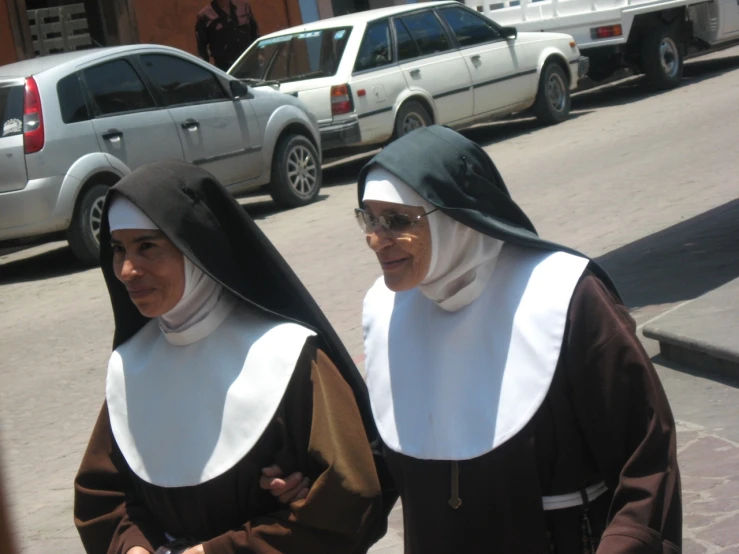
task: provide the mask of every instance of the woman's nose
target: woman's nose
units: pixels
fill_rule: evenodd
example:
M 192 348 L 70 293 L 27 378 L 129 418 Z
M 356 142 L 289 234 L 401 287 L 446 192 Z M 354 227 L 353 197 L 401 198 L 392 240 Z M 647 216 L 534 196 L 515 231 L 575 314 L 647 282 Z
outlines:
M 371 232 L 367 234 L 367 244 L 373 251 L 377 252 L 381 250 L 386 248 L 392 244 L 392 240 L 384 229 L 380 228 L 374 228 Z
M 130 259 L 126 258 L 123 262 L 120 274 L 121 280 L 126 281 L 131 280 L 140 274 L 134 263 Z

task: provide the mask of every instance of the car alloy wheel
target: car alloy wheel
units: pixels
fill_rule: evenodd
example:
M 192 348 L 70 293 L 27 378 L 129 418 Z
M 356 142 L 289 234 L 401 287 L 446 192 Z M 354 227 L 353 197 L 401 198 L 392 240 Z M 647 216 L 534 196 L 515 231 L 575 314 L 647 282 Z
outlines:
M 91 205 L 89 216 L 89 224 L 91 236 L 92 236 L 99 247 L 100 242 L 100 234 L 102 222 L 102 217 L 105 200 L 105 197 L 100 197 Z
M 288 154 L 287 175 L 291 186 L 300 196 L 307 197 L 311 195 L 317 184 L 318 180 L 318 170 L 316 161 L 310 151 L 305 147 L 301 145 L 295 145 Z

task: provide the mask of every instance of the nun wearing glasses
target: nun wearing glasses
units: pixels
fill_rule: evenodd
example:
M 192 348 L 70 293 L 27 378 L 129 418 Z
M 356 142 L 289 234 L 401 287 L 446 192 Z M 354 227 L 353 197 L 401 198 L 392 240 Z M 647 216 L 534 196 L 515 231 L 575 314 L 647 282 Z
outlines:
M 366 552 L 385 526 L 380 487 L 370 444 L 375 432 L 363 380 L 323 314 L 285 262 L 233 197 L 205 170 L 180 162 L 162 162 L 141 168 L 115 185 L 107 196 L 101 232 L 101 266 L 111 298 L 116 327 L 107 376 L 105 400 L 75 482 L 75 522 L 86 551 L 91 554 L 237 554 L 346 554 Z M 315 484 L 285 505 L 258 486 L 262 469 L 276 463 Z
M 388 468 L 382 484 L 388 503 L 402 499 L 406 554 L 502 553 L 509 554 L 675 554 L 681 551 L 681 498 L 673 416 L 658 376 L 635 334 L 635 326 L 606 273 L 580 253 L 538 237 L 530 220 L 511 198 L 493 162 L 481 148 L 450 129 L 436 126 L 417 130 L 384 148 L 360 173 L 357 219 L 384 273 L 365 297 L 363 313 L 366 371 L 372 410 L 381 440 L 378 447 Z

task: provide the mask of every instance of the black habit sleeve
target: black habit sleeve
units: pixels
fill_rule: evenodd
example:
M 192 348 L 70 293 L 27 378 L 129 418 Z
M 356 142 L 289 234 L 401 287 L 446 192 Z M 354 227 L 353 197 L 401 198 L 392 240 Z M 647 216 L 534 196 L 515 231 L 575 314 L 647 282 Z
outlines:
M 568 372 L 575 412 L 602 476 L 614 495 L 607 526 L 597 554 L 679 553 L 682 540 L 682 516 L 680 479 L 677 461 L 675 423 L 666 396 L 654 367 L 636 335 L 635 324 L 625 308 L 596 277 L 587 274 L 580 282 L 572 300 L 563 360 Z

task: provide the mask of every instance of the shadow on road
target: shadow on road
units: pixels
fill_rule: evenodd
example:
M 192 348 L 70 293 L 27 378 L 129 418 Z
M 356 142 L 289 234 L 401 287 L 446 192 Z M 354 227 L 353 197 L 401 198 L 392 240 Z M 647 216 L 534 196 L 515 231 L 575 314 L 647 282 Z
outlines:
M 290 211 L 278 207 L 275 203 L 269 196 L 260 195 L 256 196 L 243 198 L 241 202 L 242 206 L 245 210 L 253 219 L 258 221 L 279 213 Z M 319 194 L 313 203 L 318 203 L 327 199 L 329 195 Z M 292 208 L 295 209 L 304 209 L 302 208 Z
M 362 168 L 378 151 L 374 152 L 332 164 L 324 169 L 323 184 L 324 187 L 330 187 L 339 185 L 352 184 L 356 183 L 359 173 Z
M 537 119 L 527 114 L 519 114 L 509 119 L 497 120 L 487 123 L 479 124 L 471 128 L 459 131 L 469 139 L 475 142 L 484 148 L 496 143 L 507 140 L 530 134 L 545 127 Z M 568 121 L 573 120 L 589 115 L 592 111 L 582 111 L 570 114 Z
M 696 298 L 734 279 L 739 277 L 739 200 L 735 200 L 603 255 L 596 260 L 609 272 L 618 287 L 628 307 L 633 309 L 649 305 L 674 303 Z
M 68 246 L 64 245 L 45 251 L 36 255 L 30 254 L 26 257 L 0 264 L 0 286 L 24 282 L 31 282 L 64 276 L 89 270 L 89 266 L 84 265 L 75 258 Z
M 739 376 L 734 375 L 730 375 L 726 373 L 717 371 L 697 370 L 675 362 L 666 358 L 660 354 L 651 358 L 652 362 L 659 365 L 676 372 L 682 373 L 700 379 L 704 379 L 712 381 L 735 388 L 739 388 Z
M 584 91 L 572 97 L 572 110 L 593 109 L 609 106 L 623 105 L 639 101 L 649 97 L 658 96 L 671 91 L 655 91 L 650 89 L 645 76 L 639 76 L 597 88 L 591 91 Z M 725 73 L 739 69 L 739 56 L 729 56 L 717 58 L 692 60 L 686 64 L 684 70 L 684 77 L 681 83 L 681 87 L 689 86 L 718 76 Z

